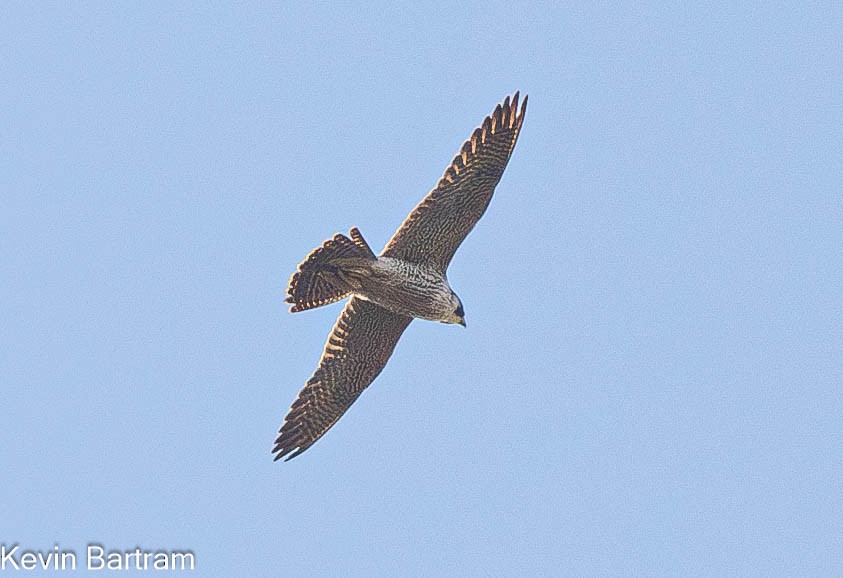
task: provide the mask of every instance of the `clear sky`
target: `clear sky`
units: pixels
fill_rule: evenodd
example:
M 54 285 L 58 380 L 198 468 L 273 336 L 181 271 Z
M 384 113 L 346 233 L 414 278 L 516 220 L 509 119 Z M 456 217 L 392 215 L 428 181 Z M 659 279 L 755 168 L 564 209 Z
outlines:
M 211 8 L 155 3 L 26 3 L 4 4 L 0 21 L 0 398 L 0 542 L 34 550 L 83 550 L 92 541 L 110 549 L 193 550 L 201 576 L 544 575 L 818 575 L 843 573 L 843 67 L 843 11 L 838 3 L 617 3 L 412 2 L 239 3 Z M 290 463 L 273 463 L 271 444 L 291 402 L 313 371 L 341 304 L 293 315 L 283 301 L 287 279 L 310 249 L 354 225 L 379 249 L 438 178 L 463 141 L 503 97 L 517 89 L 531 96 L 523 133 L 489 209 L 457 254 L 448 276 L 465 305 L 468 328 L 415 321 L 382 374 L 326 437 Z

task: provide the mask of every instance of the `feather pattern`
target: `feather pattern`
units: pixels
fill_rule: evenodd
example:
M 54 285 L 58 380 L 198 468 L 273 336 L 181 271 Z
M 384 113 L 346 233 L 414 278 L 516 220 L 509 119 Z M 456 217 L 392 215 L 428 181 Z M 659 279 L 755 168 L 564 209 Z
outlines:
M 381 372 L 401 335 L 412 319 L 389 311 L 368 301 L 353 297 L 349 301 L 336 323 L 326 343 L 318 368 L 299 394 L 286 417 L 274 447 L 275 461 L 285 456 L 288 461 L 303 452 L 330 429 L 362 392 Z
M 435 266 L 445 272 L 456 250 L 484 213 L 491 199 L 495 187 L 503 174 L 515 145 L 525 116 L 527 96 L 518 110 L 519 92 L 510 100 L 508 96 L 482 124 L 464 144 L 436 186 L 410 214 L 388 243 L 382 255 L 421 264 Z

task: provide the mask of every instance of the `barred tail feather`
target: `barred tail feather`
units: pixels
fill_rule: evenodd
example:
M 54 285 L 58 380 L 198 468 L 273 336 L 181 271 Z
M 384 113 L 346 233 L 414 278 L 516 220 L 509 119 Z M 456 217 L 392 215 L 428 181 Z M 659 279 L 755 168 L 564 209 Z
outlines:
M 291 303 L 291 313 L 314 308 L 340 300 L 359 288 L 361 276 L 365 276 L 369 262 L 376 260 L 376 256 L 363 238 L 357 228 L 351 228 L 349 237 L 339 234 L 324 242 L 322 246 L 312 251 L 298 267 L 298 271 L 291 277 L 286 302 Z

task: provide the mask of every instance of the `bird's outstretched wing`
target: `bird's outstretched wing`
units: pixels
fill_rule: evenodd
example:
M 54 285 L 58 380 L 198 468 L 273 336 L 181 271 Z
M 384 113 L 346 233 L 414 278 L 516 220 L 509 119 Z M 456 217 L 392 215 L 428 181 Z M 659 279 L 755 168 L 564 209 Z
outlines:
M 516 143 L 525 116 L 527 100 L 526 95 L 519 112 L 518 107 L 519 92 L 510 100 L 508 96 L 471 136 L 448 167 L 437 185 L 410 214 L 391 239 L 382 255 L 437 267 L 444 273 L 458 247 L 486 210 L 494 190 L 502 175 Z
M 349 300 L 329 336 L 317 370 L 300 392 L 286 417 L 274 447 L 275 461 L 285 456 L 288 461 L 306 450 L 331 428 L 363 391 L 379 374 L 389 359 L 399 338 L 412 319 L 392 312 L 368 301 L 354 297 Z

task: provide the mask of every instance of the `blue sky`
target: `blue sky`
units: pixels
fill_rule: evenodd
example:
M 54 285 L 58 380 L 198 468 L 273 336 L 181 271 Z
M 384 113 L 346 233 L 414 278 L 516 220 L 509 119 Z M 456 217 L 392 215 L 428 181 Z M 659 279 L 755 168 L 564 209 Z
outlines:
M 687 5 L 668 3 L 371 3 L 239 3 L 214 8 L 110 3 L 6 4 L 0 22 L 0 147 L 0 386 L 2 393 L 0 541 L 34 550 L 71 549 L 81 553 L 91 541 L 115 549 L 192 549 L 201 576 L 346 575 L 834 575 L 843 571 L 843 298 L 843 103 L 843 10 L 833 3 Z M 287 280 L 305 254 L 331 235 L 357 225 L 373 247 L 382 247 L 485 115 L 515 89 L 531 95 L 522 137 L 487 213 L 457 254 L 448 276 L 465 305 L 468 328 L 413 322 L 384 372 L 327 436 L 291 463 L 272 463 L 271 444 L 289 405 L 314 369 L 341 304 L 293 315 L 283 302 Z

